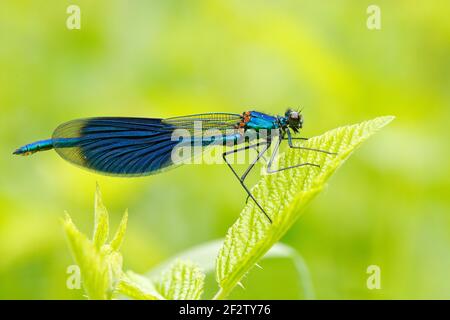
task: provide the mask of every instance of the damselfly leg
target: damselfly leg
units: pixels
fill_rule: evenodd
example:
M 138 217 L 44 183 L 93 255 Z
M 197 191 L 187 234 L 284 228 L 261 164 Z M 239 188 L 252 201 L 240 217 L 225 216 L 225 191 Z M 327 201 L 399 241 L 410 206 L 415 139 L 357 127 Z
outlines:
M 255 203 L 258 207 L 272 224 L 272 220 L 259 203 L 251 193 L 247 186 L 245 185 L 244 180 L 255 165 L 263 156 L 270 146 L 270 142 L 263 141 L 265 142 L 260 142 L 250 145 L 236 149 L 231 150 L 223 153 L 222 155 L 224 160 L 233 173 L 239 181 L 241 185 L 244 189 L 248 195 Z M 259 151 L 257 157 L 253 160 L 245 171 L 241 177 L 234 169 L 231 164 L 227 159 L 227 156 L 250 149 L 254 148 L 258 149 L 259 145 L 263 147 L 261 151 Z
M 324 150 L 299 146 L 294 146 L 292 140 L 308 140 L 308 138 L 292 137 L 290 131 L 286 130 L 287 137 L 285 137 L 285 134 L 281 135 L 279 139 L 272 155 L 269 161 L 267 168 L 267 172 L 269 174 L 278 172 L 299 167 L 306 166 L 311 166 L 315 167 L 320 168 L 320 165 L 308 162 L 302 163 L 295 165 L 282 168 L 274 170 L 272 170 L 272 165 L 275 158 L 278 152 L 280 144 L 283 140 L 287 140 L 290 148 L 324 153 L 330 155 L 336 155 L 338 154 Z
M 331 155 L 337 155 L 337 153 L 331 152 L 324 150 L 299 146 L 294 146 L 292 140 L 308 140 L 308 138 L 294 137 L 292 137 L 290 130 L 286 130 L 287 137 L 284 135 L 282 135 L 282 140 L 287 140 L 288 142 L 289 147 L 293 149 L 299 149 L 312 151 L 319 152 Z
M 321 166 L 313 163 L 306 162 L 295 165 L 277 169 L 272 169 L 272 166 L 275 159 L 277 155 L 279 150 L 279 146 L 280 146 L 282 141 L 285 140 L 283 136 L 281 136 L 278 140 L 274 148 L 274 150 L 267 166 L 266 173 L 270 174 L 299 167 L 306 166 L 320 167 Z M 290 147 L 295 148 L 294 146 L 291 147 L 291 144 Z
M 258 207 L 268 219 L 271 224 L 272 220 L 256 199 L 252 194 L 244 182 L 246 178 L 259 160 L 264 157 L 264 155 L 270 147 L 272 143 L 271 139 L 266 141 L 260 142 L 223 153 L 223 158 L 248 195 L 246 201 L 247 204 L 249 197 L 253 200 Z M 273 152 L 269 160 L 266 171 L 269 174 L 275 173 L 286 170 L 306 166 L 311 166 L 320 168 L 320 165 L 308 162 L 302 163 L 287 167 L 276 169 L 272 169 L 272 166 L 277 154 L 278 154 L 280 145 L 283 140 L 287 140 L 290 148 L 295 149 L 300 149 L 310 151 L 319 152 L 331 155 L 335 155 L 338 154 L 324 150 L 293 145 L 292 140 L 308 140 L 308 138 L 292 137 L 288 129 L 286 132 L 287 136 L 286 138 L 284 134 L 280 135 L 274 147 Z M 244 151 L 250 149 L 254 149 L 258 151 L 258 155 L 249 165 L 241 176 L 237 173 L 227 159 L 229 155 Z M 262 151 L 259 150 L 258 146 L 262 146 Z

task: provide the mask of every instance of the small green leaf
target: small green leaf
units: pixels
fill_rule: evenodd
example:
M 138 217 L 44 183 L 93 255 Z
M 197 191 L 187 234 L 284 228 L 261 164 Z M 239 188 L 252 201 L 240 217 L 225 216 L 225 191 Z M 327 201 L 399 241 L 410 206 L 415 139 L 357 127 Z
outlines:
M 121 246 L 123 242 L 126 231 L 128 218 L 128 209 L 124 214 L 117 230 L 113 238 L 110 243 L 112 250 L 119 251 Z
M 219 299 L 226 297 L 233 288 L 240 282 L 242 278 L 261 258 L 286 232 L 293 224 L 301 214 L 308 203 L 324 188 L 327 181 L 336 170 L 362 142 L 393 120 L 393 116 L 385 116 L 358 124 L 338 128 L 299 144 L 304 147 L 326 150 L 337 153 L 337 155 L 328 155 L 324 153 L 294 149 L 288 149 L 287 153 L 281 156 L 277 163 L 281 168 L 307 162 L 320 165 L 320 168 L 309 166 L 300 167 L 264 176 L 252 190 L 252 193 L 273 220 L 271 225 L 253 201 L 249 201 L 238 219 L 228 231 L 223 245 L 219 252 L 216 263 L 216 277 L 220 288 L 215 298 Z
M 124 275 L 123 275 L 116 289 L 117 293 L 122 294 L 137 300 L 162 300 L 164 299 L 156 290 L 152 282 L 148 279 L 133 272 L 129 271 Z
M 167 271 L 165 271 L 162 275 L 157 287 L 158 293 L 159 291 L 164 298 L 171 300 L 193 300 L 200 299 L 204 286 L 204 280 L 205 276 L 198 266 L 188 261 L 177 260 Z
M 63 224 L 72 254 L 75 261 L 81 270 L 81 274 L 83 287 L 89 299 L 99 300 L 109 299 L 111 298 L 112 286 L 110 265 L 107 261 L 105 253 L 99 251 L 89 239 L 76 228 L 68 214 L 66 214 Z
M 114 291 L 123 275 L 122 266 L 122 256 L 119 251 L 120 245 L 122 243 L 126 227 L 127 217 L 126 212 L 114 238 L 114 242 L 110 244 L 106 244 L 106 240 L 109 232 L 109 219 L 107 211 L 102 202 L 100 191 L 97 184 L 95 203 L 95 223 L 93 240 L 89 240 L 87 236 L 81 233 L 76 227 L 67 213 L 66 215 L 63 224 L 72 254 L 74 259 L 81 271 L 81 278 L 84 289 L 89 299 L 111 299 Z
M 145 276 L 149 279 L 156 279 L 161 273 L 172 265 L 176 260 L 189 260 L 200 266 L 202 271 L 206 274 L 214 273 L 216 265 L 216 258 L 215 256 L 222 246 L 223 242 L 223 239 L 218 239 L 195 246 L 184 251 L 152 268 Z M 315 295 L 311 277 L 307 266 L 303 258 L 294 248 L 280 242 L 273 245 L 270 249 L 262 258 L 262 260 L 268 259 L 285 258 L 291 260 L 296 270 L 299 283 L 301 283 L 303 296 L 307 299 L 314 299 Z
M 93 240 L 95 247 L 99 248 L 106 243 L 108 237 L 109 229 L 109 218 L 107 210 L 102 201 L 102 197 L 98 183 L 96 187 L 95 200 L 95 219 L 93 236 Z

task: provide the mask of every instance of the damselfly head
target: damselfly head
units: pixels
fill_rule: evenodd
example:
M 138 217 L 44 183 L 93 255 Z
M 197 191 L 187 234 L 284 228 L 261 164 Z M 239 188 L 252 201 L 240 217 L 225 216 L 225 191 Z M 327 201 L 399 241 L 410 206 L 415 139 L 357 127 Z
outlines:
M 301 111 L 297 111 L 290 109 L 288 109 L 285 114 L 286 119 L 288 127 L 297 132 L 302 128 L 303 122 L 303 117 L 301 113 Z

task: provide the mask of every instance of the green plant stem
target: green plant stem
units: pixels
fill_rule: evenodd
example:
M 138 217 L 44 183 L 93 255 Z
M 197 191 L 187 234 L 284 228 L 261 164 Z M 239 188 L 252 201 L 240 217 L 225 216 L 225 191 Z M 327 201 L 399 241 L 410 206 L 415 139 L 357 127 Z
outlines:
M 230 290 L 225 291 L 223 288 L 219 288 L 219 289 L 215 295 L 213 296 L 212 300 L 221 300 L 225 299 L 228 295 L 232 288 L 230 286 L 229 288 Z

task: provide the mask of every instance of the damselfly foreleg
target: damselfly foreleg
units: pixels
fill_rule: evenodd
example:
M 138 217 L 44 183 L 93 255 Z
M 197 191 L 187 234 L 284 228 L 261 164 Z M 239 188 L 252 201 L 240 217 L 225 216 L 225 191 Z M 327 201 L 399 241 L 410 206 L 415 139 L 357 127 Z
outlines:
M 283 135 L 281 135 L 277 141 L 272 154 L 268 163 L 266 171 L 269 175 L 270 174 L 286 170 L 304 166 L 309 166 L 320 167 L 319 165 L 312 163 L 307 162 L 291 166 L 278 169 L 274 170 L 272 168 L 273 161 L 275 160 L 276 156 L 278 153 L 280 145 L 283 140 L 286 140 L 283 133 Z
M 292 140 L 309 140 L 308 138 L 296 137 L 292 137 L 291 134 L 290 130 L 286 130 L 287 136 L 286 138 L 284 134 L 282 137 L 282 140 L 287 140 L 288 142 L 289 147 L 293 149 L 299 149 L 312 151 L 324 153 L 331 155 L 337 155 L 337 153 L 330 152 L 325 150 L 318 149 L 305 147 L 299 146 L 294 146 L 292 142 Z

